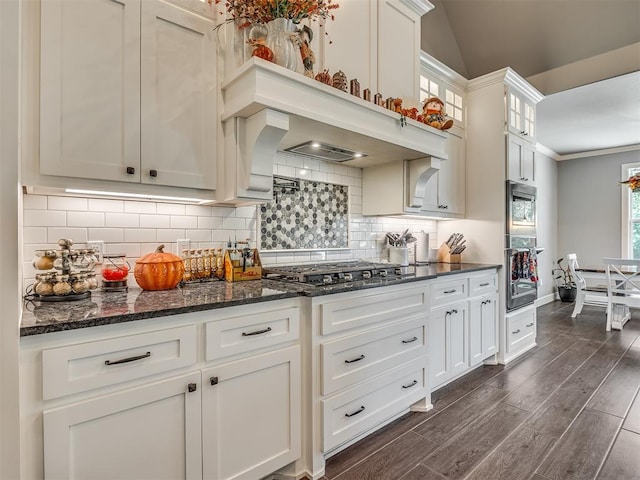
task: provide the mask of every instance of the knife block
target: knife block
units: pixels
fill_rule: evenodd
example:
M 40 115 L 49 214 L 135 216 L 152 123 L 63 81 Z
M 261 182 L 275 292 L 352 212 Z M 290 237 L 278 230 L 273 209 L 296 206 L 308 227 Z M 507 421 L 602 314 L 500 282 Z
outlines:
M 461 263 L 461 254 L 452 254 L 450 247 L 446 243 L 442 243 L 438 250 L 438 262 L 443 263 L 448 263 L 457 264 Z

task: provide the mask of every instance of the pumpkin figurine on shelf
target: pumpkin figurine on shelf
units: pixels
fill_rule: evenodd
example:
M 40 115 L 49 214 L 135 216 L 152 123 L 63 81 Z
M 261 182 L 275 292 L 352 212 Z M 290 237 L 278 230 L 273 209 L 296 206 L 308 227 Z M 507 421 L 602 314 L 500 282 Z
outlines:
M 435 128 L 442 130 L 447 130 L 453 126 L 453 120 L 447 117 L 444 111 L 444 103 L 438 97 L 431 97 L 426 100 L 423 105 L 423 123 Z
M 348 81 L 345 73 L 340 70 L 333 75 L 332 84 L 333 87 L 346 92 L 348 91 Z
M 329 72 L 330 71 L 326 69 L 316 74 L 315 79 L 316 80 L 320 82 L 329 85 L 333 84 L 332 83 L 332 78 Z
M 182 279 L 184 272 L 184 266 L 183 259 L 176 255 L 164 252 L 164 245 L 161 245 L 156 248 L 155 252 L 145 255 L 136 261 L 134 272 L 135 279 L 140 287 L 145 290 L 166 290 L 175 288 Z

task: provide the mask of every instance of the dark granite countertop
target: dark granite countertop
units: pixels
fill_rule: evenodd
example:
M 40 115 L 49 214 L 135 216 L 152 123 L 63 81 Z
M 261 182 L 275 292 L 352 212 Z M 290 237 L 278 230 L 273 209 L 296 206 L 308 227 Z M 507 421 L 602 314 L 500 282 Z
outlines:
M 403 267 L 403 277 L 393 280 L 373 279 L 343 284 L 316 287 L 267 279 L 233 283 L 218 281 L 189 285 L 171 290 L 150 292 L 131 287 L 128 292 L 110 292 L 94 291 L 90 298 L 77 301 L 45 302 L 25 300 L 20 331 L 21 337 L 152 318 L 276 300 L 301 296 L 312 297 L 419 281 L 459 273 L 466 273 L 502 267 L 500 265 L 484 264 L 452 264 L 436 263 L 431 265 Z

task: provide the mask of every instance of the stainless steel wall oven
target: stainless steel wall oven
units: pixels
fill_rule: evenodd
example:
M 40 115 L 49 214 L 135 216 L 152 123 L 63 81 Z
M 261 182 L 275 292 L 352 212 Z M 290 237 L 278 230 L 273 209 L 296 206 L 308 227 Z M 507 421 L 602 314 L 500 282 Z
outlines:
M 537 215 L 536 210 L 536 187 L 508 181 L 506 189 L 507 193 L 506 206 L 507 211 L 505 264 L 507 289 L 506 295 L 507 311 L 512 311 L 535 302 L 537 297 L 538 275 L 538 268 L 537 255 L 544 250 L 537 245 L 536 228 Z

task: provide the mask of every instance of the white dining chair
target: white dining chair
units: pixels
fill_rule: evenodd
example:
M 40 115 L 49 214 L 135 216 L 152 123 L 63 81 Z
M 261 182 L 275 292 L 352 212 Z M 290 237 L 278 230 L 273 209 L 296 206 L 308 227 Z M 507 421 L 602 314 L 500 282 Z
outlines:
M 588 285 L 586 280 L 580 273 L 576 253 L 571 253 L 566 256 L 569 269 L 571 274 L 575 280 L 577 289 L 574 309 L 570 318 L 575 318 L 582 310 L 584 305 L 597 306 L 608 309 L 608 292 L 606 284 L 598 285 Z
M 607 312 L 607 321 L 606 330 L 610 331 L 612 327 L 621 330 L 624 325 L 630 318 L 629 308 L 640 308 L 640 260 L 617 258 L 604 258 L 602 263 L 606 264 L 606 273 L 608 293 L 608 300 L 609 304 Z

